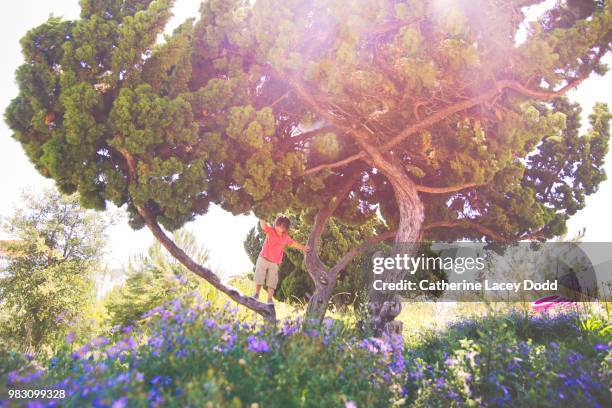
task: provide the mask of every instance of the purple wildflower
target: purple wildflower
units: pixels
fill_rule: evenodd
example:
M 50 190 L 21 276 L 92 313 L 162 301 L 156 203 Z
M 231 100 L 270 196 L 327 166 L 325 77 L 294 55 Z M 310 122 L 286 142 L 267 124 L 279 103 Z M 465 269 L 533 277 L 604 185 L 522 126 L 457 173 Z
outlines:
M 65 339 L 66 344 L 71 345 L 73 341 L 75 336 L 75 332 L 73 331 L 69 331 L 66 336 Z
M 266 341 L 262 339 L 258 340 L 255 336 L 250 335 L 247 339 L 247 350 L 251 352 L 264 353 L 269 351 L 269 347 Z
M 117 400 L 114 401 L 111 407 L 112 408 L 124 408 L 128 406 L 128 399 L 125 395 Z
M 101 347 L 105 345 L 109 342 L 108 338 L 107 338 L 103 336 L 99 336 L 97 337 L 91 341 L 91 344 L 97 347 Z
M 20 381 L 20 378 L 17 372 L 18 371 L 12 371 L 8 373 L 7 378 L 8 385 L 12 385 L 15 383 Z

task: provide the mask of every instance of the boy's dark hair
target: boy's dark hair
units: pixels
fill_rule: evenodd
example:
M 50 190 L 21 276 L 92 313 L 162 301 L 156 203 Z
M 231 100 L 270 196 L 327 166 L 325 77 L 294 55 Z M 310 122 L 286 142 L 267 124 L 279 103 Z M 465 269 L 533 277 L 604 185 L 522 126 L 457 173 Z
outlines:
M 289 230 L 291 223 L 290 219 L 288 217 L 284 216 L 280 215 L 282 216 L 278 216 L 275 222 L 275 225 L 278 226 L 282 226 L 287 230 Z

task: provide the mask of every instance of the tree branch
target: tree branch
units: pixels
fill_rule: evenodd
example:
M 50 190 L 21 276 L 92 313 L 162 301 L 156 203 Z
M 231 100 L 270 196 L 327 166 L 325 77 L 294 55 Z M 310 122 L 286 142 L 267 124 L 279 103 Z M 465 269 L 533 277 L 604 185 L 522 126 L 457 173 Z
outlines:
M 359 255 L 370 246 L 383 241 L 394 238 L 397 232 L 396 230 L 389 230 L 377 235 L 372 237 L 363 243 L 359 245 L 354 247 L 343 256 L 336 264 L 331 270 L 330 273 L 336 274 L 343 270 L 355 257 Z
M 250 297 L 244 295 L 234 288 L 224 284 L 214 272 L 209 269 L 202 266 L 196 262 L 180 248 L 174 242 L 162 229 L 146 206 L 140 206 L 133 204 L 138 212 L 143 218 L 147 226 L 151 231 L 155 237 L 168 251 L 172 255 L 188 269 L 204 279 L 218 290 L 224 293 L 236 302 L 258 313 L 263 316 L 265 320 L 271 323 L 275 323 L 276 317 L 274 305 L 262 303 Z M 125 160 L 128 171 L 128 178 L 130 182 L 136 182 L 136 166 L 135 159 L 126 149 L 118 149 Z
M 336 162 L 330 163 L 324 163 L 308 169 L 304 171 L 304 175 L 313 174 L 325 169 L 330 169 L 343 166 L 357 160 L 365 158 L 364 151 L 350 156 L 346 158 Z
M 499 242 L 507 242 L 508 240 L 498 233 L 487 227 L 473 221 L 465 220 L 458 220 L 456 221 L 440 221 L 434 222 L 424 226 L 422 230 L 429 230 L 437 228 L 457 228 L 474 229 L 480 232 L 484 235 L 494 239 Z
M 448 186 L 438 187 L 415 184 L 417 191 L 425 193 L 434 194 L 445 194 L 459 191 L 484 185 L 486 183 L 463 183 L 461 184 Z M 320 168 L 325 168 L 329 167 L 325 165 L 321 165 L 310 169 L 304 173 L 309 174 L 316 172 Z M 347 164 L 355 160 L 350 157 L 335 163 L 336 164 L 342 163 Z
M 352 132 L 353 127 L 341 120 L 321 105 L 318 99 L 325 100 L 323 96 L 317 98 L 309 92 L 302 80 L 296 74 L 287 76 L 277 72 L 278 75 L 285 79 L 306 102 L 308 104 L 320 115 L 328 120 L 333 126 L 346 132 Z
M 349 192 L 354 184 L 361 175 L 360 171 L 355 171 L 355 173 L 347 176 L 344 181 L 327 202 L 317 213 L 314 220 L 313 226 L 309 235 L 308 244 L 311 249 L 306 255 L 305 260 L 308 271 L 312 272 L 316 271 L 323 274 L 326 268 L 317 253 L 317 248 L 320 237 L 329 219 L 340 203 Z M 317 286 L 321 277 L 312 276 Z
M 333 129 L 333 127 L 329 126 L 324 126 L 319 128 L 312 130 L 300 133 L 294 136 L 286 138 L 285 141 L 288 143 L 293 143 L 300 142 L 306 140 Z
M 380 150 L 384 152 L 389 150 L 402 142 L 412 135 L 418 132 L 426 129 L 440 122 L 450 116 L 454 114 L 480 104 L 496 96 L 507 89 L 511 89 L 525 96 L 542 100 L 550 100 L 554 98 L 562 96 L 585 80 L 586 76 L 570 81 L 567 85 L 556 91 L 533 90 L 523 86 L 520 82 L 512 80 L 502 80 L 497 82 L 495 86 L 483 93 L 473 97 L 451 105 L 406 128 L 382 145 Z M 336 162 L 323 164 L 317 166 L 306 170 L 304 174 L 312 174 L 325 169 L 329 169 L 343 166 L 353 161 L 366 158 L 366 153 L 362 151 Z M 597 57 L 601 57 L 601 50 Z
M 416 187 L 417 191 L 422 192 L 433 194 L 443 194 L 458 191 L 483 185 L 482 183 L 463 183 L 463 184 L 441 187 L 431 187 L 417 184 Z
M 541 230 L 526 234 L 521 235 L 517 237 L 505 238 L 500 234 L 485 226 L 471 220 L 458 220 L 454 221 L 437 221 L 424 226 L 423 230 L 428 230 L 436 228 L 455 228 L 474 229 L 482 233 L 482 234 L 499 242 L 505 243 L 510 242 L 524 240 L 544 239 L 546 238 Z

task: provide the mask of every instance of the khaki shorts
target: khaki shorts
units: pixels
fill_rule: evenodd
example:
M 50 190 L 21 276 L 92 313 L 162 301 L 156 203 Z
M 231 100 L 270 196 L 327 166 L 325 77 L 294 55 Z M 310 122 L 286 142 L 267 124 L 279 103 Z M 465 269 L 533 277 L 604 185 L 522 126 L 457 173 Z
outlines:
M 260 255 L 257 259 L 255 267 L 254 282 L 258 285 L 264 285 L 264 282 L 267 287 L 272 289 L 276 289 L 278 281 L 278 273 L 279 265 L 272 262 L 266 259 Z

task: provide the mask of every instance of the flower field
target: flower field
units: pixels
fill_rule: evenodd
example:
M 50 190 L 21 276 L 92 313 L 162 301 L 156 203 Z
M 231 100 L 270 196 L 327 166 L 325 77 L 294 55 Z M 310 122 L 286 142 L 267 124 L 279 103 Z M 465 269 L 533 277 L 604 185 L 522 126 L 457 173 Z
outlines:
M 1 356 L 3 387 L 14 389 L 64 389 L 67 398 L 59 400 L 23 400 L 24 406 L 109 407 L 202 406 L 209 407 L 343 407 L 536 406 L 606 406 L 611 399 L 612 335 L 610 326 L 594 314 L 563 313 L 553 316 L 532 316 L 518 311 L 463 319 L 450 324 L 442 330 L 426 331 L 416 340 L 402 342 L 397 338 L 374 339 L 362 336 L 341 320 L 326 319 L 321 326 L 306 326 L 298 319 L 287 319 L 273 329 L 247 323 L 231 307 L 218 308 L 200 299 L 197 293 L 189 293 L 149 312 L 141 325 L 118 330 L 107 337 L 96 337 L 86 344 L 77 346 L 68 337 L 65 350 L 39 366 L 28 362 L 27 356 L 6 353 Z M 0 406 L 19 406 L 13 399 L 0 402 Z

